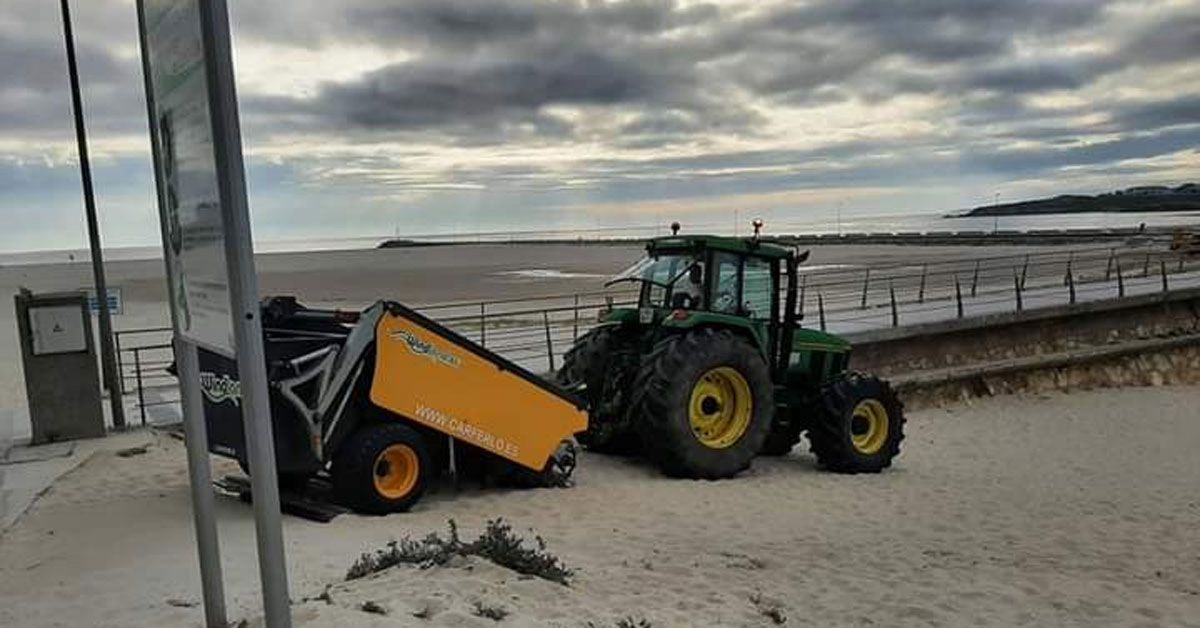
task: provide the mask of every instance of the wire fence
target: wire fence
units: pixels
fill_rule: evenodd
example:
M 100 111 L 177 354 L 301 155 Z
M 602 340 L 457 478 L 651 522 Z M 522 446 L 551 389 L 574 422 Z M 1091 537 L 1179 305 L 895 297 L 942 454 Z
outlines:
M 798 313 L 805 326 L 840 333 L 847 333 L 1017 311 L 1200 286 L 1200 257 L 1152 245 L 1148 246 L 1097 246 L 949 261 L 904 263 L 863 267 L 818 267 L 798 270 Z M 597 313 L 605 308 L 637 306 L 637 285 L 625 283 L 606 290 L 575 293 L 421 305 L 414 309 L 485 347 L 534 372 L 549 372 L 561 365 L 562 356 L 579 337 L 597 325 Z M 164 369 L 173 361 L 169 327 L 116 331 L 123 392 L 134 395 L 144 424 L 147 408 L 178 403 L 176 380 Z

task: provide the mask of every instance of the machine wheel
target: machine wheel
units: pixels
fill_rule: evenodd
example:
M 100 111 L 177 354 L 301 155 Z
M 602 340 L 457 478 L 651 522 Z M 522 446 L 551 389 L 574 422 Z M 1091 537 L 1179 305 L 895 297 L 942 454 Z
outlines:
M 767 366 L 758 351 L 745 341 L 726 330 L 701 329 L 661 341 L 646 358 L 634 388 L 638 397 L 638 426 L 649 457 L 668 475 L 704 479 L 729 478 L 747 468 L 761 449 L 771 427 L 773 411 L 773 386 Z
M 422 496 L 432 475 L 432 461 L 423 437 L 407 425 L 393 423 L 368 425 L 360 428 L 350 436 L 335 455 L 331 469 L 335 494 L 358 512 L 373 514 L 383 514 L 408 510 Z
M 831 471 L 842 473 L 876 473 L 891 465 L 893 458 L 899 454 L 904 425 L 903 406 L 888 382 L 878 378 L 850 372 L 824 386 L 821 406 L 808 433 L 812 451 L 816 456 L 819 464 Z
M 589 414 L 589 425 L 587 430 L 577 435 L 578 442 L 589 450 L 602 453 L 623 454 L 636 448 L 636 435 L 628 428 L 621 424 L 622 413 L 622 386 L 612 384 L 621 380 L 622 373 L 610 372 L 614 367 L 619 368 L 617 358 L 622 349 L 633 341 L 631 337 L 621 333 L 620 327 L 606 326 L 593 329 L 577 340 L 572 348 L 564 355 L 563 364 L 556 374 L 556 382 L 565 387 L 572 388 L 581 384 L 585 386 L 583 395 L 587 403 Z

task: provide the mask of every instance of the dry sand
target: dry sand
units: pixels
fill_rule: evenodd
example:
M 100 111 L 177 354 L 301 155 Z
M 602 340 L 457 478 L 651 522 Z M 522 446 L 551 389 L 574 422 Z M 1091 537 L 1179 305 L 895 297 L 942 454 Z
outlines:
M 313 626 L 613 626 L 622 617 L 645 618 L 655 626 L 760 626 L 774 623 L 764 612 L 777 608 L 789 625 L 858 626 L 1200 626 L 1200 455 L 1199 387 L 1170 387 L 1096 391 L 1043 397 L 998 397 L 961 408 L 922 410 L 911 415 L 905 450 L 894 469 L 879 476 L 838 476 L 815 471 L 812 458 L 799 449 L 784 460 L 760 460 L 747 475 L 723 482 L 673 481 L 636 462 L 593 455 L 583 456 L 575 488 L 525 491 L 467 489 L 430 496 L 412 513 L 379 518 L 344 516 L 327 525 L 284 519 L 296 625 Z M 59 481 L 0 541 L 0 626 L 199 626 L 199 592 L 181 444 L 161 436 L 146 454 L 126 459 L 100 453 Z M 332 602 L 301 601 L 340 581 L 355 556 L 404 535 L 422 536 L 454 518 L 470 536 L 496 516 L 538 533 L 577 574 L 571 588 L 521 577 L 479 560 L 427 571 L 404 567 L 330 590 Z M 232 617 L 254 616 L 258 602 L 250 508 L 221 498 L 218 511 Z M 511 614 L 500 624 L 473 615 L 476 601 L 503 608 Z M 356 610 L 368 598 L 391 610 L 385 617 Z

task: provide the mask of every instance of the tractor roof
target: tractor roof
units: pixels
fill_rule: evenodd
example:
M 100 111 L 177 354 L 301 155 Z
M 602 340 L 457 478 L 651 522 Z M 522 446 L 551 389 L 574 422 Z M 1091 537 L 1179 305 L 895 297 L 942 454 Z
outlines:
M 646 246 L 649 254 L 695 251 L 705 249 L 724 251 L 736 254 L 760 257 L 771 259 L 781 259 L 793 254 L 792 249 L 752 238 L 738 238 L 710 235 L 676 235 L 651 239 Z

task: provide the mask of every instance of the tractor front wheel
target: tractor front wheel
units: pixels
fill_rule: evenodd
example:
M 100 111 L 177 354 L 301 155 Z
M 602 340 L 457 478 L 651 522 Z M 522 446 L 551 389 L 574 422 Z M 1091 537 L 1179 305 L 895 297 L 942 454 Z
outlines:
M 702 479 L 717 479 L 730 477 L 746 469 L 761 449 L 771 426 L 773 411 L 773 387 L 767 365 L 757 350 L 743 339 L 726 330 L 701 329 L 661 341 L 646 358 L 634 388 L 643 446 L 652 460 L 668 475 Z
M 393 424 L 372 424 L 361 427 L 347 439 L 334 457 L 331 474 L 336 495 L 357 512 L 372 514 L 383 514 L 407 510 L 421 498 L 433 474 L 432 461 L 423 437 L 407 425 Z
M 904 432 L 903 406 L 888 382 L 878 378 L 851 372 L 837 378 L 824 387 L 821 406 L 809 430 L 810 446 L 820 465 L 831 471 L 842 473 L 875 473 L 890 466 L 894 457 L 899 454 Z

